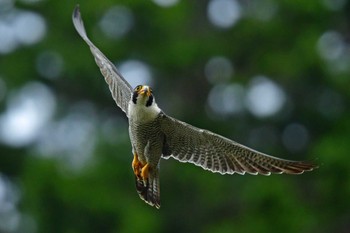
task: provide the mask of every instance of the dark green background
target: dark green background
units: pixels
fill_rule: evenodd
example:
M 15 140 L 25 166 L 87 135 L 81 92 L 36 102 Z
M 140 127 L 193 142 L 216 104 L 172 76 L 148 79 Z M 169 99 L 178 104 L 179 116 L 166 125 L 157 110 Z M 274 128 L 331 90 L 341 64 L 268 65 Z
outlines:
M 206 128 L 254 148 L 280 157 L 298 160 L 315 160 L 320 166 L 318 170 L 298 176 L 274 175 L 269 177 L 245 175 L 222 176 L 210 173 L 192 165 L 171 160 L 161 161 L 161 192 L 162 206 L 159 211 L 142 202 L 136 193 L 131 165 L 132 157 L 125 116 L 115 105 L 86 45 L 77 34 L 71 22 L 71 14 L 77 2 L 48 0 L 35 3 L 17 2 L 14 8 L 39 13 L 46 21 L 47 33 L 40 42 L 29 46 L 20 46 L 9 54 L 0 54 L 0 76 L 6 87 L 5 97 L 0 100 L 0 114 L 6 114 L 9 97 L 31 82 L 39 82 L 51 90 L 56 99 L 56 108 L 50 122 L 60 122 L 72 113 L 84 115 L 84 124 L 90 124 L 94 130 L 85 133 L 95 140 L 86 163 L 77 168 L 69 158 L 79 159 L 79 152 L 61 150 L 52 154 L 41 154 L 36 140 L 22 146 L 12 146 L 5 143 L 0 144 L 0 175 L 14 192 L 13 210 L 18 218 L 16 224 L 10 223 L 14 213 L 4 210 L 0 214 L 0 232 L 199 232 L 348 232 L 350 228 L 350 113 L 349 109 L 350 91 L 350 13 L 350 2 L 345 0 L 339 9 L 330 9 L 324 1 L 266 0 L 253 10 L 258 1 L 240 1 L 244 13 L 234 26 L 220 29 L 209 22 L 207 15 L 208 0 L 182 1 L 171 7 L 164 9 L 151 1 L 131 0 L 80 1 L 80 7 L 90 39 L 116 64 L 129 59 L 136 59 L 149 65 L 154 81 L 154 91 L 159 104 L 168 114 L 199 127 Z M 256 117 L 247 110 L 224 117 L 212 117 L 208 112 L 207 97 L 214 85 L 205 78 L 204 67 L 212 56 L 224 56 L 233 63 L 234 73 L 224 85 L 236 84 L 247 87 L 254 76 L 264 75 L 282 88 L 288 98 L 285 108 L 270 117 Z M 105 11 L 116 5 L 128 7 L 133 16 L 133 28 L 121 38 L 113 39 L 102 33 L 98 23 Z M 338 33 L 343 41 L 344 58 L 328 61 L 320 55 L 318 47 L 321 36 L 330 31 Z M 46 51 L 55 52 L 63 58 L 63 68 L 56 79 L 46 79 L 36 69 L 38 56 Z M 301 150 L 288 150 L 282 142 L 281 135 L 290 123 L 298 123 L 307 129 L 309 140 Z M 254 16 L 265 3 L 277 7 L 271 19 L 261 20 Z M 59 140 L 69 144 L 71 130 L 85 129 L 78 122 L 66 130 L 67 137 Z M 91 146 L 87 140 L 79 143 L 78 148 Z M 53 144 L 57 138 L 47 133 L 47 140 Z M 342 69 L 335 68 L 342 62 L 346 66 Z M 8 13 L 3 9 L 0 16 Z

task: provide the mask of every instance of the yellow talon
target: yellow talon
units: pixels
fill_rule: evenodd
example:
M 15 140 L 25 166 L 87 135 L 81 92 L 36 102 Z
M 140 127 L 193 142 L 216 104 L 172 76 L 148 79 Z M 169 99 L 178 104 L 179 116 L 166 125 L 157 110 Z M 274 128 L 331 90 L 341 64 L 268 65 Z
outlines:
M 141 174 L 142 179 L 145 181 L 148 179 L 149 171 L 149 165 L 147 162 L 146 165 L 142 167 Z
M 142 163 L 138 160 L 138 156 L 135 152 L 134 154 L 134 157 L 132 162 L 132 166 L 135 176 L 138 176 L 136 177 L 141 178 L 141 171 L 142 173 L 141 168 L 143 167 Z
M 149 165 L 147 162 L 144 166 L 138 159 L 138 155 L 135 153 L 134 152 L 134 157 L 132 162 L 132 166 L 135 176 L 139 179 L 144 180 L 142 181 L 147 181 L 149 173 Z

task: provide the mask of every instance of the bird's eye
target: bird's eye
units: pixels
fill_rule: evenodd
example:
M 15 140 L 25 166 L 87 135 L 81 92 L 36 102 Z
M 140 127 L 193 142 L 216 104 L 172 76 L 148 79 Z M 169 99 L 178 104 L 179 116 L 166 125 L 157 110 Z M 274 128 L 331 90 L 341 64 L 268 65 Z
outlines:
M 135 89 L 136 91 L 140 91 L 142 89 L 142 85 L 138 85 Z

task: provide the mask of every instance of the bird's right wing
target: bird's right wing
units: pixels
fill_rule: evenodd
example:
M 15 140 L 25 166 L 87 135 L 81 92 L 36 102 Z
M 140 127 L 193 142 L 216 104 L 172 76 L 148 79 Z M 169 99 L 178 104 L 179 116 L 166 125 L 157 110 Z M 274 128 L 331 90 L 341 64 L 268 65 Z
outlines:
M 77 31 L 84 41 L 88 44 L 98 66 L 108 85 L 114 100 L 119 107 L 128 115 L 128 104 L 131 97 L 132 92 L 132 88 L 130 85 L 123 77 L 116 68 L 113 63 L 109 61 L 106 57 L 90 40 L 87 36 L 83 22 L 80 12 L 79 6 L 76 6 L 73 13 L 72 18 L 74 26 Z
M 172 157 L 182 162 L 189 162 L 213 172 L 218 172 L 222 174 L 231 174 L 236 173 L 243 174 L 246 172 L 250 174 L 258 174 L 269 175 L 273 173 L 301 174 L 305 171 L 310 171 L 318 167 L 314 164 L 307 162 L 286 160 L 274 157 L 268 155 L 254 150 L 210 131 L 197 128 L 188 124 L 166 115 L 162 113 L 160 119 L 161 129 L 165 137 L 165 143 L 163 149 L 163 158 Z

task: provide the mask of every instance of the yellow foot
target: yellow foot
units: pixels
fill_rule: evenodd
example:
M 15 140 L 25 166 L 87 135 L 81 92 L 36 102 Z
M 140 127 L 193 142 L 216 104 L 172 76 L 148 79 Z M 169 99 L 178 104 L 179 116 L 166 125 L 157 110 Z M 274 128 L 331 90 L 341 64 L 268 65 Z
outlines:
M 142 170 L 143 166 L 141 162 L 138 160 L 138 156 L 135 152 L 134 154 L 134 157 L 132 162 L 132 166 L 135 176 L 139 178 L 140 180 L 142 177 Z
M 142 167 L 141 174 L 141 178 L 142 176 L 143 181 L 147 181 L 149 174 L 149 165 L 147 162 L 146 165 Z

